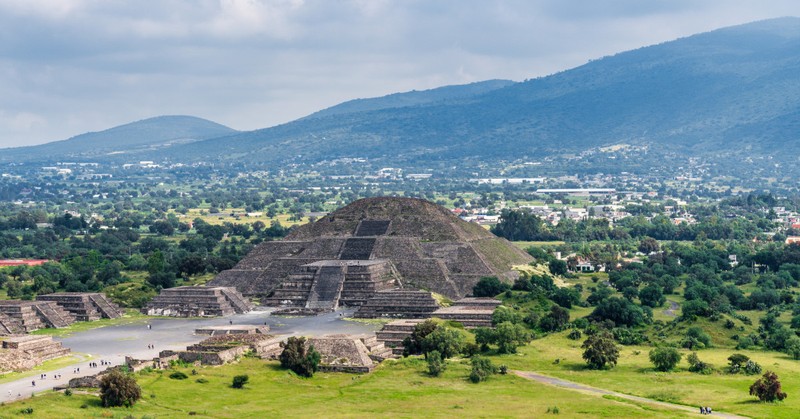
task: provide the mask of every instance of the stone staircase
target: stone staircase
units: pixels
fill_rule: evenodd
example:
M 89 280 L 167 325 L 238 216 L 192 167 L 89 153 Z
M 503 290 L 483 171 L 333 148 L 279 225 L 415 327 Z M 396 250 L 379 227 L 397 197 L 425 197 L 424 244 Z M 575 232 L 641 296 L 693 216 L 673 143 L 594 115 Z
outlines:
M 389 290 L 377 292 L 368 300 L 354 313 L 354 317 L 359 318 L 429 318 L 433 312 L 439 309 L 439 305 L 430 292 L 417 290 Z
M 359 338 L 369 351 L 369 357 L 376 362 L 381 362 L 386 359 L 390 358 L 394 358 L 398 357 L 393 352 L 392 348 L 386 347 L 384 342 L 378 340 L 376 335 L 366 335 Z
M 0 335 L 10 335 L 21 334 L 25 333 L 21 323 L 18 319 L 15 319 L 4 314 L 0 312 Z
M 253 309 L 252 305 L 239 293 L 234 289 L 233 289 L 223 287 L 219 289 L 234 309 L 236 313 L 241 314 L 249 312 Z
M 378 236 L 386 234 L 391 222 L 390 220 L 361 220 L 356 229 L 354 236 L 359 237 L 363 237 Z
M 68 312 L 55 303 L 49 302 L 43 302 L 33 306 L 43 319 L 47 323 L 49 327 L 58 328 L 66 327 L 75 322 L 74 317 Z
M 492 315 L 494 311 L 502 302 L 492 298 L 477 298 L 469 297 L 454 302 L 451 306 L 442 308 L 432 313 L 432 317 L 436 317 L 446 320 L 459 322 L 466 328 L 489 327 L 493 327 L 492 320 Z
M 381 330 L 376 333 L 376 338 L 378 342 L 383 343 L 385 347 L 391 349 L 393 355 L 400 356 L 403 354 L 403 340 L 407 337 L 411 336 L 417 324 L 421 323 L 425 319 L 401 319 L 385 324 Z
M 375 238 L 348 238 L 345 243 L 339 256 L 339 260 L 369 260 L 371 256 L 376 240 Z
M 317 310 L 335 310 L 338 306 L 342 290 L 345 277 L 342 266 L 323 266 L 318 269 L 313 282 L 305 308 Z
M 89 297 L 90 300 L 99 312 L 101 313 L 102 317 L 111 319 L 116 318 L 122 317 L 124 313 L 123 312 L 120 307 L 108 300 L 106 295 L 97 293 L 99 294 L 90 294 Z

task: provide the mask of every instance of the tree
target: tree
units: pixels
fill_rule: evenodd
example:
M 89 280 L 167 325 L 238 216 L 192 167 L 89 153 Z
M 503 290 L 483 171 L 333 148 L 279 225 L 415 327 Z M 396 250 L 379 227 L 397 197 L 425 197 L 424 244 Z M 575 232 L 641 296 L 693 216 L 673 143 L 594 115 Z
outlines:
M 466 339 L 462 331 L 447 327 L 443 325 L 438 325 L 435 330 L 426 336 L 422 341 L 422 353 L 427 355 L 430 351 L 438 351 L 443 359 L 450 358 L 462 352 L 465 345 Z
M 638 296 L 642 304 L 653 308 L 662 306 L 666 300 L 665 296 L 664 298 L 662 287 L 656 284 L 649 284 L 640 291 Z
M 607 320 L 612 320 L 616 326 L 639 326 L 647 321 L 645 314 L 641 307 L 637 306 L 629 300 L 616 297 L 608 297 L 597 304 L 590 317 L 598 321 Z
M 244 387 L 244 386 L 249 380 L 249 376 L 247 375 L 237 375 L 233 377 L 232 384 L 232 388 L 240 389 Z
M 438 351 L 434 350 L 427 354 L 427 360 L 428 368 L 430 375 L 436 377 L 440 375 L 446 368 L 446 361 L 441 355 Z
M 496 277 L 482 277 L 473 288 L 473 296 L 478 297 L 493 297 L 510 289 L 510 285 L 503 283 Z
M 280 346 L 283 350 L 279 357 L 282 367 L 290 369 L 299 375 L 306 377 L 312 377 L 318 368 L 321 357 L 312 345 L 306 349 L 306 339 L 303 337 L 289 337 L 286 342 L 281 342 Z
M 141 389 L 133 377 L 115 369 L 103 376 L 100 382 L 100 396 L 103 407 L 114 407 L 119 406 L 132 407 L 141 397 Z
M 780 401 L 786 398 L 787 394 L 782 391 L 781 384 L 776 373 L 770 371 L 766 371 L 763 376 L 751 385 L 749 390 L 749 394 L 758 397 L 759 400 L 765 402 L 773 402 L 776 400 Z
M 539 323 L 540 328 L 546 332 L 563 330 L 569 322 L 569 311 L 557 305 L 552 305 L 549 313 L 542 318 Z
M 605 330 L 592 335 L 581 345 L 584 350 L 582 357 L 592 369 L 602 369 L 608 364 L 613 367 L 617 363 L 619 352 L 611 334 Z
M 532 337 L 525 327 L 519 324 L 515 324 L 508 322 L 498 324 L 494 332 L 494 343 L 497 344 L 499 353 L 516 353 L 518 347 L 528 344 L 531 340 Z
M 688 349 L 692 349 L 699 348 L 699 349 L 706 348 L 711 346 L 711 339 L 709 335 L 702 329 L 698 327 L 694 326 L 687 329 L 686 337 L 681 341 L 681 346 Z
M 548 267 L 552 275 L 565 275 L 567 272 L 567 264 L 564 260 L 553 259 L 548 263 Z
M 800 359 L 800 339 L 796 336 L 792 336 L 786 341 L 785 345 L 785 349 L 786 353 L 793 357 L 796 360 Z
M 490 376 L 496 372 L 496 367 L 492 364 L 490 359 L 476 355 L 472 357 L 471 361 L 472 365 L 472 369 L 469 378 L 474 383 L 478 383 L 486 380 Z
M 508 322 L 516 324 L 522 322 L 522 316 L 519 312 L 508 306 L 501 305 L 496 308 L 492 314 L 492 324 L 495 325 L 505 322 Z
M 439 326 L 436 321 L 429 319 L 416 325 L 411 335 L 407 337 L 403 340 L 403 355 L 406 357 L 410 355 L 418 355 L 423 353 L 422 348 L 422 341 Z
M 662 371 L 664 372 L 672 370 L 679 362 L 682 356 L 675 348 L 667 347 L 660 347 L 654 349 L 649 352 L 649 358 L 658 371 Z

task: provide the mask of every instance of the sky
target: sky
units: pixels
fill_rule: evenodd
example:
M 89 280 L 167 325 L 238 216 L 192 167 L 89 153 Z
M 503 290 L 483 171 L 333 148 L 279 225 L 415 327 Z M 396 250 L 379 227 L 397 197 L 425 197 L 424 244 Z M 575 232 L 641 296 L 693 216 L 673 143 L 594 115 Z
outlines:
M 526 80 L 573 68 L 597 58 L 722 27 L 782 16 L 800 16 L 800 1 L 792 0 L 249 0 L 0 0 L 0 148 L 46 143 L 159 115 L 191 115 L 211 120 L 239 130 L 253 130 L 287 122 L 348 100 L 492 79 Z

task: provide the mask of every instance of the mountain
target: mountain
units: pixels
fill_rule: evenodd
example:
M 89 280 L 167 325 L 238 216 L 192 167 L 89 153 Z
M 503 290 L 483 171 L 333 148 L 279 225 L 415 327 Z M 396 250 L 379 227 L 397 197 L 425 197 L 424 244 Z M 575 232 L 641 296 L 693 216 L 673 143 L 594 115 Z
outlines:
M 82 134 L 65 140 L 34 146 L 5 149 L 0 154 L 0 161 L 27 160 L 40 160 L 74 158 L 100 158 L 110 155 L 136 153 L 142 154 L 167 147 L 234 134 L 238 131 L 205 119 L 189 116 L 160 116 L 126 124 L 102 131 Z
M 509 80 L 488 80 L 462 85 L 446 86 L 428 90 L 399 93 L 391 94 L 383 97 L 366 99 L 355 99 L 314 113 L 305 118 L 314 118 L 360 112 L 424 105 L 450 100 L 466 98 L 502 88 L 515 83 Z
M 620 144 L 645 145 L 662 150 L 725 156 L 759 153 L 795 153 L 800 151 L 796 117 L 800 111 L 800 18 L 781 18 L 721 29 L 598 59 L 571 70 L 470 95 L 459 95 L 402 106 L 401 101 L 385 98 L 372 102 L 349 103 L 284 125 L 239 134 L 220 140 L 214 139 L 172 149 L 170 153 L 206 160 L 223 160 L 262 164 L 323 161 L 342 157 L 366 157 L 400 163 L 479 159 L 509 160 L 579 152 L 588 148 Z

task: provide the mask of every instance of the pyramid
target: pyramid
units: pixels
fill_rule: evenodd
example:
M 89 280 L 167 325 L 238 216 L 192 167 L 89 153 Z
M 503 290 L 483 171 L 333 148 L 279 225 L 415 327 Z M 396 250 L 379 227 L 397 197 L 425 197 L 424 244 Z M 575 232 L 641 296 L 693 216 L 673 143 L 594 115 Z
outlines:
M 358 200 L 314 222 L 298 227 L 283 240 L 261 243 L 233 268 L 222 272 L 207 285 L 235 287 L 246 296 L 262 297 L 265 304 L 327 309 L 335 309 L 339 305 L 361 305 L 376 292 L 391 289 L 421 289 L 439 293 L 453 299 L 465 297 L 482 276 L 495 276 L 510 282 L 518 276 L 511 266 L 529 263 L 532 259 L 528 254 L 476 224 L 463 221 L 445 208 L 425 200 L 410 198 L 381 197 Z

